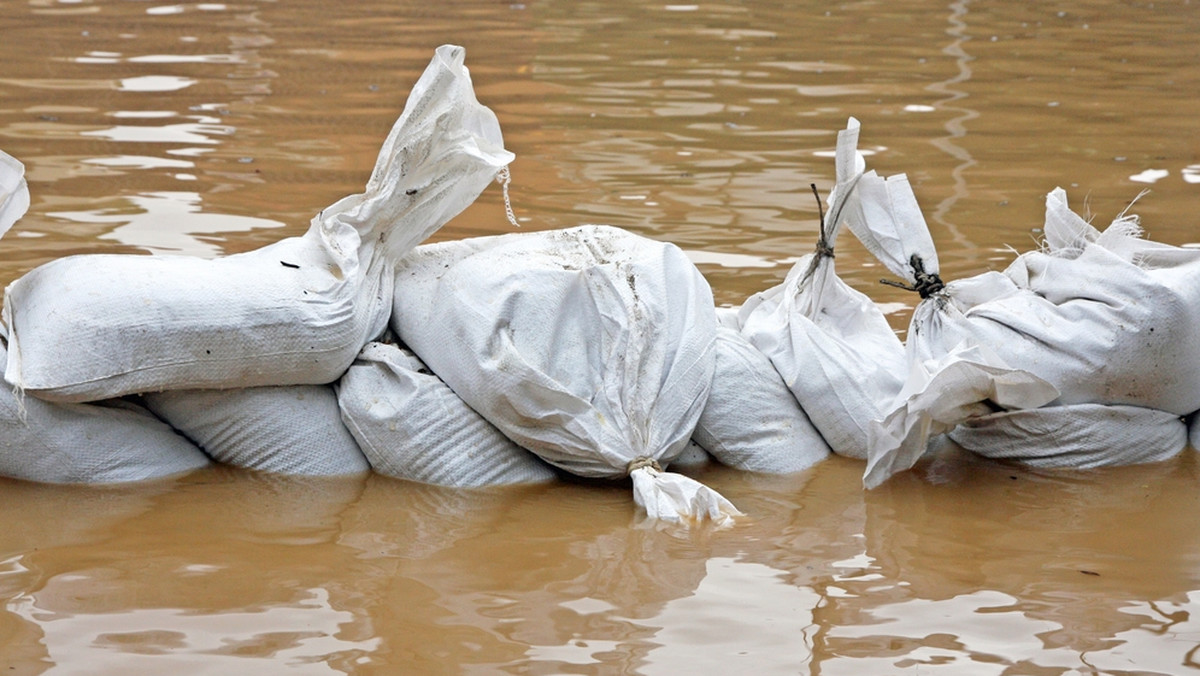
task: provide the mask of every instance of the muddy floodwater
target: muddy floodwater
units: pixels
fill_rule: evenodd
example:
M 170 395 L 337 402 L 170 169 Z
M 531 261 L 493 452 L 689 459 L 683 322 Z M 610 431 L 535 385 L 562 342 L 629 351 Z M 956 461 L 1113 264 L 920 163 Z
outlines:
M 1046 192 L 1062 185 L 1075 208 L 1104 226 L 1148 188 L 1133 208 L 1151 239 L 1200 246 L 1200 6 L 1193 2 L 780 2 L 420 2 L 402 1 L 184 3 L 95 0 L 0 1 L 0 147 L 25 162 L 33 201 L 29 213 L 0 243 L 0 284 L 59 256 L 87 252 L 217 255 L 245 251 L 303 231 L 316 211 L 361 188 L 413 82 L 441 43 L 464 44 L 479 100 L 494 109 L 513 153 L 511 206 L 526 231 L 604 222 L 682 246 L 711 281 L 718 304 L 733 304 L 776 283 L 814 245 L 819 214 L 809 184 L 826 194 L 833 182 L 834 135 L 855 115 L 870 168 L 909 175 L 937 243 L 946 280 L 998 269 L 1037 243 Z M 424 486 L 376 476 L 303 480 L 217 466 L 169 480 L 118 486 L 50 486 L 0 479 L 0 670 L 5 674 L 885 674 L 1200 674 L 1200 468 L 1192 448 L 1162 464 L 1091 471 L 1035 471 L 978 459 L 949 447 L 874 491 L 863 491 L 861 462 L 836 457 L 796 476 L 763 476 L 712 466 L 694 471 L 748 515 L 731 530 L 682 532 L 641 525 L 627 485 L 569 483 L 471 491 Z M 898 332 L 905 329 L 916 295 L 877 283 L 887 273 L 845 232 L 838 243 L 838 272 L 881 304 Z M 441 240 L 512 231 L 497 186 L 432 237 Z

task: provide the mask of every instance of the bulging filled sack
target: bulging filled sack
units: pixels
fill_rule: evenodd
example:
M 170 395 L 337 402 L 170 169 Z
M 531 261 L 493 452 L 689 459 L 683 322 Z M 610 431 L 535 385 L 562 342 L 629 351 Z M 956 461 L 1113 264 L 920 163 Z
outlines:
M 983 457 L 1015 461 L 1035 468 L 1061 468 L 1082 469 L 1163 461 L 1175 456 L 1187 445 L 1187 426 L 1179 416 L 1167 412 L 1135 406 L 1084 403 L 991 413 L 969 418 L 949 432 L 949 438 L 965 449 Z
M 807 469 L 828 457 L 831 451 L 767 357 L 737 331 L 722 326 L 717 328 L 714 350 L 715 366 L 712 387 L 693 434 L 693 440 L 722 464 L 746 471 L 779 474 L 798 472 Z
M 817 251 L 801 259 L 792 268 L 782 284 L 749 297 L 739 311 L 738 319 L 742 334 L 769 359 L 806 414 L 836 454 L 862 459 L 867 455 L 870 422 L 881 417 L 887 403 L 900 390 L 905 377 L 904 347 L 877 306 L 868 297 L 852 288 L 836 275 L 832 248 L 844 220 L 859 207 L 856 194 L 874 173 L 864 176 L 865 163 L 857 148 L 860 124 L 851 117 L 846 129 L 839 133 L 836 154 L 836 184 L 829 197 L 829 211 L 823 214 Z
M 588 478 L 633 478 L 635 499 L 651 518 L 674 521 L 708 518 L 723 524 L 739 512 L 719 494 L 683 476 L 660 471 L 685 449 L 709 394 L 714 370 L 715 311 L 709 286 L 680 248 L 606 226 L 585 226 L 564 230 L 516 234 L 420 247 L 398 267 L 392 327 L 403 342 L 466 402 L 513 441 L 564 470 Z
M 911 467 L 921 455 L 929 438 L 981 413 L 1053 405 L 1088 404 L 1135 406 L 1182 417 L 1200 407 L 1200 362 L 1193 347 L 1200 338 L 1200 252 L 1144 241 L 1134 217 L 1121 217 L 1102 234 L 1068 209 L 1064 192 L 1058 188 L 1047 196 L 1046 249 L 1021 254 L 1003 273 L 991 272 L 935 288 L 917 307 L 912 318 L 907 346 L 911 377 L 873 438 L 866 485 L 877 485 L 893 473 Z M 896 243 L 915 238 L 912 232 L 893 233 L 886 242 L 871 232 L 874 225 L 865 221 L 855 233 L 897 274 L 904 274 Z M 955 353 L 976 355 L 978 368 L 952 357 Z M 1090 444 L 1103 444 L 1099 428 Z M 921 256 L 908 256 L 910 271 Z M 924 221 L 907 221 L 923 231 Z
M 371 468 L 354 438 L 342 423 L 334 388 L 329 385 L 292 385 L 213 390 L 176 390 L 144 394 L 143 400 L 148 409 L 195 443 L 219 463 L 271 473 L 311 476 L 329 476 L 365 473 Z
M 317 214 L 305 235 L 286 239 L 251 252 L 213 259 L 179 256 L 75 255 L 45 264 L 12 283 L 6 291 L 2 318 L 12 340 L 4 377 L 10 384 L 50 401 L 83 401 L 156 390 L 332 383 L 348 368 L 364 344 L 384 331 L 390 313 L 394 262 L 472 202 L 513 157 L 504 148 L 495 114 L 476 101 L 461 46 L 442 46 L 415 85 L 404 110 L 384 143 L 365 193 L 346 197 Z
M 31 398 L 18 398 L 9 387 L 0 388 L 0 476 L 45 483 L 119 483 L 159 478 L 199 469 L 211 463 L 202 451 L 143 408 L 129 401 L 118 399 L 88 404 L 58 404 Z M 0 339 L 0 357 L 5 356 L 6 350 Z
M 436 485 L 467 487 L 544 482 L 555 479 L 555 472 L 535 455 L 515 444 L 472 409 L 410 351 L 391 343 L 373 342 L 367 345 L 336 387 L 342 418 L 378 474 Z

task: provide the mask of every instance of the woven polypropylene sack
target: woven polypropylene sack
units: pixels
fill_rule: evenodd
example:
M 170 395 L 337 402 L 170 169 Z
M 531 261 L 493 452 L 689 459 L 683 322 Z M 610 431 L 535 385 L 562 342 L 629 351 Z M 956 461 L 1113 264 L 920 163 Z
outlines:
M 421 247 L 398 268 L 392 326 L 403 341 L 468 404 L 512 440 L 567 471 L 586 477 L 634 477 L 635 499 L 652 518 L 678 521 L 707 516 L 724 524 L 736 510 L 725 499 L 683 476 L 661 472 L 686 446 L 711 388 L 716 320 L 710 287 L 680 248 L 610 227 L 585 226 L 566 230 L 507 235 L 474 242 Z
M 394 262 L 469 204 L 509 161 L 494 114 L 476 101 L 461 47 L 443 46 L 414 87 L 404 111 L 384 143 L 365 192 L 341 200 L 318 213 L 306 234 L 253 251 L 211 260 L 179 256 L 96 255 L 71 256 L 45 264 L 12 283 L 6 290 L 3 318 L 11 339 L 4 378 L 12 385 L 48 400 L 82 401 L 155 390 L 331 383 L 341 376 L 367 341 L 383 333 L 390 313 Z
M 343 420 L 376 471 L 387 476 L 438 485 L 472 487 L 508 484 L 545 482 L 556 478 L 555 472 L 535 455 L 515 444 L 473 410 L 409 351 L 393 344 L 372 341 L 363 349 L 358 358 L 336 386 Z
M 767 357 L 735 330 L 720 326 L 716 333 L 713 385 L 692 438 L 722 464 L 748 471 L 780 474 L 802 471 L 827 458 L 831 451 Z
M 1031 467 L 1083 469 L 1163 461 L 1175 456 L 1187 446 L 1187 426 L 1179 416 L 1167 412 L 1133 406 L 1092 404 L 1072 404 L 1001 412 L 970 418 L 949 432 L 950 438 L 965 449 L 987 458 L 1012 460 Z
M 143 398 L 147 408 L 197 444 L 216 460 L 224 464 L 273 473 L 314 476 L 348 475 L 367 472 L 370 467 L 354 438 L 342 423 L 334 389 L 328 385 L 293 385 L 214 390 L 180 390 L 146 394 Z
M 18 398 L 10 388 L 0 388 L 0 476 L 46 483 L 118 483 L 152 479 L 188 472 L 211 464 L 205 453 L 142 407 L 125 400 L 112 400 L 88 404 L 57 404 L 30 397 Z M 0 358 L 6 349 L 0 341 Z
M 767 356 L 829 447 L 840 455 L 862 459 L 866 457 L 870 422 L 881 417 L 890 399 L 898 393 L 904 381 L 904 347 L 880 310 L 867 296 L 849 286 L 837 276 L 832 253 L 836 237 L 855 201 L 863 175 L 864 162 L 857 150 L 859 124 L 852 117 L 846 129 L 839 133 L 836 161 L 837 182 L 829 197 L 829 210 L 822 223 L 818 251 L 799 260 L 781 284 L 747 298 L 738 313 L 742 334 Z
M 1046 249 L 1022 254 L 1002 273 L 991 272 L 950 283 L 921 302 L 913 313 L 907 346 L 911 377 L 904 392 L 877 431 L 867 471 L 867 485 L 874 485 L 917 461 L 929 435 L 945 431 L 975 415 L 983 405 L 1009 410 L 1051 405 L 1096 404 L 1143 407 L 1182 417 L 1200 407 L 1200 362 L 1193 347 L 1200 338 L 1200 252 L 1143 240 L 1135 217 L 1120 217 L 1102 233 L 1069 210 L 1064 192 L 1058 188 L 1046 197 Z M 976 371 L 974 380 L 959 378 L 960 388 L 939 381 L 938 370 L 963 367 L 948 356 L 965 350 L 987 355 L 988 368 Z M 1023 392 L 1009 385 L 1022 377 L 1029 387 Z M 1104 446 L 1099 428 L 1091 445 Z M 1006 389 L 1011 390 L 1005 401 L 996 397 Z

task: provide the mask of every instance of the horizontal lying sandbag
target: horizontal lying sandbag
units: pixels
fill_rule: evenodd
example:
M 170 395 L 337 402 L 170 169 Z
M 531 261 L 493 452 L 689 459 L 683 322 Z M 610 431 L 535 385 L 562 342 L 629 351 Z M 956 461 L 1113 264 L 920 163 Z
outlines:
M 46 483 L 119 483 L 158 478 L 187 472 L 209 465 L 210 461 L 201 450 L 142 407 L 125 400 L 108 400 L 91 404 L 56 404 L 31 397 L 19 398 L 8 388 L 0 386 L 0 476 Z M 0 341 L 0 359 L 7 353 Z
M 715 347 L 715 366 L 712 388 L 692 438 L 721 463 L 741 470 L 778 474 L 802 471 L 827 458 L 831 451 L 767 357 L 738 332 L 725 327 L 717 327 Z
M 1074 404 L 1000 412 L 970 418 L 951 431 L 948 437 L 967 450 L 987 458 L 1013 460 L 1037 468 L 1074 468 L 1079 469 L 1147 463 L 1166 460 L 1178 454 L 1188 444 L 1188 429 L 1183 420 L 1175 414 L 1158 410 L 1124 405 Z
M 354 439 L 342 423 L 334 388 L 328 385 L 294 385 L 215 390 L 183 390 L 149 393 L 143 396 L 146 407 L 199 446 L 218 462 L 242 468 L 291 475 L 326 476 L 366 473 L 371 467 Z
M 468 487 L 551 481 L 556 477 L 554 470 L 535 455 L 515 444 L 473 410 L 409 351 L 393 344 L 372 341 L 363 349 L 358 358 L 336 386 L 342 418 L 377 473 L 388 476 L 437 485 Z
M 714 459 L 708 452 L 693 439 L 687 445 L 684 449 L 670 464 L 667 469 L 674 471 L 681 469 L 693 470 L 705 467 L 713 463 Z
M 314 216 L 307 233 L 249 252 L 213 259 L 182 256 L 96 255 L 70 256 L 41 265 L 7 287 L 2 317 L 11 338 L 4 376 L 11 385 L 48 400 L 79 402 L 157 390 L 331 383 L 342 375 L 366 343 L 384 332 L 390 312 L 395 261 L 471 203 L 513 157 L 504 147 L 496 115 L 476 101 L 461 47 L 442 46 L 414 87 L 404 110 L 383 145 L 365 192 L 342 199 Z

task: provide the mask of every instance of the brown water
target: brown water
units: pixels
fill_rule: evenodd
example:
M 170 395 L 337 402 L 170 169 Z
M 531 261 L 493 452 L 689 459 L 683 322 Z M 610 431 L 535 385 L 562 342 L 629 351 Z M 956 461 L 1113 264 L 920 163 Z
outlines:
M 1194 214 L 1200 191 L 1200 8 L 1187 1 L 1034 3 L 918 2 L 655 4 L 640 2 L 250 2 L 234 4 L 32 0 L 0 3 L 0 146 L 26 163 L 34 202 L 29 214 L 1 243 L 0 282 L 60 255 L 81 252 L 179 252 L 207 256 L 246 250 L 302 231 L 315 211 L 363 186 L 381 141 L 437 44 L 463 43 L 480 99 L 496 111 L 514 153 L 512 199 L 527 230 L 606 222 L 681 244 L 710 278 L 719 302 L 733 303 L 782 279 L 792 259 L 812 249 L 817 220 L 810 182 L 829 190 L 834 136 L 850 114 L 861 119 L 869 164 L 886 174 L 909 172 L 939 246 L 947 280 L 999 267 L 1035 242 L 1044 194 L 1059 184 L 1102 225 L 1149 186 L 1136 208 L 1152 238 L 1175 244 L 1200 243 Z M 1160 465 L 1085 472 L 1041 473 L 972 459 L 950 450 L 873 492 L 860 489 L 861 463 L 835 458 L 802 475 L 770 478 L 713 467 L 700 473 L 751 517 L 731 531 L 685 534 L 640 527 L 626 487 L 571 485 L 480 491 L 443 490 L 381 478 L 303 480 L 215 468 L 176 480 L 119 487 L 54 487 L 0 480 L 0 667 L 12 674 L 446 673 L 1179 674 L 1200 668 L 1200 473 L 1193 450 Z M 901 330 L 915 299 L 876 282 L 883 272 L 848 236 L 839 242 L 838 270 L 878 300 Z M 434 237 L 444 239 L 508 231 L 497 189 Z

